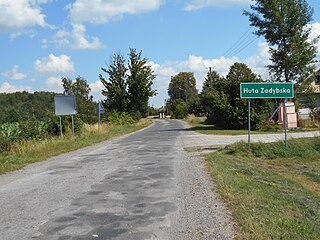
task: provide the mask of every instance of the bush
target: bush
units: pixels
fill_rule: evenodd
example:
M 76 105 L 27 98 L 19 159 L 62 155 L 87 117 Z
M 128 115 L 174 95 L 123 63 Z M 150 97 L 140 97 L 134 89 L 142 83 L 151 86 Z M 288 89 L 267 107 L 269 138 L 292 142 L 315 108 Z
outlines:
M 12 144 L 12 140 L 11 140 L 8 138 L 1 135 L 0 136 L 0 152 L 9 152 L 11 149 Z
M 121 113 L 114 111 L 107 115 L 107 121 L 112 124 L 122 125 L 127 124 L 133 124 L 135 122 L 131 116 L 128 113 L 124 112 Z
M 183 101 L 179 101 L 176 106 L 174 106 L 172 118 L 181 119 L 185 118 L 187 116 L 188 112 L 188 108 L 189 108 L 187 103 Z
M 130 113 L 131 118 L 135 121 L 137 121 L 141 119 L 141 115 L 139 111 L 135 111 Z M 123 112 L 122 114 L 127 114 Z
M 20 138 L 24 140 L 39 139 L 46 137 L 48 134 L 47 130 L 48 126 L 49 125 L 45 122 L 41 121 L 37 121 L 33 120 L 35 121 L 29 121 L 21 122 L 20 125 L 21 134 Z
M 20 139 L 21 137 L 21 132 L 22 134 L 19 123 L 5 123 L 1 125 L 0 126 L 0 136 L 6 139 L 8 139 L 12 141 L 16 141 Z

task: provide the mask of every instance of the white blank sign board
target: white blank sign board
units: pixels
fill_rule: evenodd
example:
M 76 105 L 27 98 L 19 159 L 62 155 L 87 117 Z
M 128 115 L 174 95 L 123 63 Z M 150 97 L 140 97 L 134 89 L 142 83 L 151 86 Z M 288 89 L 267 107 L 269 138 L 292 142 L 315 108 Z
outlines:
M 55 115 L 59 116 L 66 115 L 72 115 L 76 114 L 76 105 L 75 96 L 73 95 L 64 96 L 60 95 L 62 96 L 56 96 L 54 97 L 55 107 Z

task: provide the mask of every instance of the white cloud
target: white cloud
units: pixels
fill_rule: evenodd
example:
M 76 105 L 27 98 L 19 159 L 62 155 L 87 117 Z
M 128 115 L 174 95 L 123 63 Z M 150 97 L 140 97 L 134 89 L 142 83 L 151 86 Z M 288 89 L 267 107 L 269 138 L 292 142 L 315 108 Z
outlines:
M 80 23 L 89 22 L 95 24 L 103 24 L 108 22 L 113 19 L 121 19 L 124 14 L 137 14 L 157 10 L 166 0 L 129 0 L 131 1 L 123 0 L 76 0 L 74 3 L 69 5 L 70 14 L 70 18 L 73 23 Z
M 21 29 L 28 27 L 37 26 L 46 27 L 50 27 L 50 25 L 46 23 L 45 18 L 46 16 L 41 12 L 40 5 L 49 2 L 46 0 L 42 0 L 38 1 L 34 0 L 0 0 L 0 32 L 7 31 L 13 31 Z
M 0 87 L 0 92 L 6 93 L 10 93 L 20 91 L 31 91 L 32 89 L 31 87 L 25 86 L 19 86 L 11 85 L 10 83 L 6 82 L 4 82 Z
M 65 55 L 55 56 L 54 54 L 50 54 L 49 57 L 45 57 L 39 60 L 39 59 L 34 62 L 34 67 L 36 72 L 42 74 L 53 74 L 66 73 L 70 73 L 75 71 L 74 67 L 74 63 L 71 60 L 69 56 Z
M 14 65 L 12 69 L 8 71 L 1 73 L 1 75 L 12 80 L 23 80 L 26 76 L 26 75 L 20 72 L 19 71 L 19 67 L 18 65 Z
M 269 64 L 269 58 L 268 47 L 267 43 L 263 42 L 259 42 L 258 46 L 258 50 L 255 55 L 245 59 L 241 59 L 237 57 L 228 58 L 222 57 L 211 59 L 206 59 L 200 56 L 190 55 L 186 60 L 182 61 L 167 61 L 161 65 L 153 62 L 148 63 L 152 68 L 157 76 L 154 82 L 153 88 L 157 89 L 158 95 L 152 98 L 150 102 L 154 104 L 157 108 L 163 105 L 164 99 L 168 99 L 167 93 L 169 84 L 172 76 L 173 76 L 180 72 L 193 72 L 196 79 L 197 84 L 196 86 L 200 93 L 203 83 L 207 73 L 210 67 L 221 75 L 225 77 L 229 71 L 229 68 L 236 62 L 243 62 L 251 68 L 253 72 L 267 78 L 268 76 L 265 66 Z
M 62 80 L 61 77 L 49 77 L 45 82 L 46 87 L 46 91 L 48 91 L 59 92 L 59 93 L 63 92 Z
M 70 12 L 69 16 L 72 28 L 72 30 L 68 31 L 64 29 L 61 29 L 54 34 L 51 38 L 43 40 L 43 48 L 47 48 L 49 44 L 53 44 L 58 48 L 65 48 L 73 50 L 85 49 L 86 50 L 97 50 L 105 47 L 98 37 L 91 37 L 86 35 L 86 27 L 83 23 L 104 24 L 115 19 L 121 19 L 124 14 L 138 14 L 150 11 L 157 10 L 166 0 L 133 0 L 129 1 L 125 0 L 77 0 L 73 3 L 68 5 L 67 7 Z
M 246 59 L 245 59 L 244 63 L 248 65 L 255 73 L 261 75 L 264 80 L 268 79 L 269 77 L 268 69 L 265 67 L 271 64 L 270 56 L 269 51 L 269 47 L 267 43 L 265 42 L 259 42 L 258 45 L 258 53 L 255 55 L 251 56 Z
M 47 39 L 43 40 L 43 47 L 46 48 L 49 43 L 55 44 L 54 45 L 58 48 L 65 48 L 73 50 L 82 49 L 92 50 L 96 50 L 101 49 L 105 47 L 101 42 L 99 38 L 95 37 L 87 37 L 86 34 L 86 27 L 82 24 L 72 24 L 72 30 L 73 31 L 69 32 L 65 30 L 60 30 L 55 33 L 50 39 Z
M 90 96 L 91 94 L 96 102 L 97 101 L 104 100 L 105 98 L 101 93 L 102 89 L 104 88 L 103 84 L 99 81 L 97 81 L 93 83 L 89 83 L 89 86 L 91 90 L 90 92 Z
M 320 36 L 320 22 L 316 22 L 307 26 L 311 28 L 310 37 L 312 39 L 314 39 Z M 317 56 L 318 60 L 320 60 L 320 39 L 317 44 L 318 55 Z
M 37 34 L 36 31 L 35 31 L 31 29 L 23 29 L 25 30 L 16 31 L 11 33 L 10 36 L 10 41 L 12 42 L 17 38 L 23 35 L 26 35 L 30 37 L 30 38 L 34 38 Z
M 197 10 L 202 8 L 209 7 L 221 7 L 240 6 L 249 5 L 251 2 L 251 0 L 191 0 L 187 2 L 185 7 L 184 10 L 189 11 Z

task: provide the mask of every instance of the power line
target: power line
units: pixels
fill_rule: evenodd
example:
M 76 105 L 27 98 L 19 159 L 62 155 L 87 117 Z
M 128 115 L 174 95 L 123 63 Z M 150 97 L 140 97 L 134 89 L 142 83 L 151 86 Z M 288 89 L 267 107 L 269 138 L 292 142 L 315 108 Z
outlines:
M 249 27 L 234 44 L 222 55 L 226 57 L 227 58 L 232 57 L 232 56 L 237 54 L 244 50 L 246 48 L 255 41 L 258 37 L 251 34 L 252 27 Z
M 246 39 L 250 34 L 251 36 L 250 31 L 252 27 L 249 28 L 245 31 L 247 32 L 244 32 L 238 40 L 225 52 L 224 53 L 223 55 L 226 55 L 230 52 L 236 47 L 239 42 L 241 42 L 242 39 Z
M 232 52 L 229 54 L 231 55 L 226 57 L 232 57 L 232 56 L 237 54 L 241 52 L 254 42 L 255 42 L 256 38 L 257 40 L 258 38 L 257 36 L 253 36 L 255 37 L 251 38 L 246 42 L 245 42 Z

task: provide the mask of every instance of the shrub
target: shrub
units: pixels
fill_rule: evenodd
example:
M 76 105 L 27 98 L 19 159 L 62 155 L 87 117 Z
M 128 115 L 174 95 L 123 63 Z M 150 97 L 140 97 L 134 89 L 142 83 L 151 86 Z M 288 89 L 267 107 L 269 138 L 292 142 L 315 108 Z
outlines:
M 12 140 L 11 140 L 8 138 L 4 136 L 0 135 L 0 152 L 9 152 L 11 149 L 12 144 Z
M 131 124 L 135 122 L 131 116 L 128 113 L 124 112 L 121 113 L 114 111 L 107 115 L 107 121 L 112 124 L 124 125 L 125 124 Z
M 181 119 L 185 118 L 187 116 L 188 112 L 188 104 L 183 101 L 179 101 L 179 102 L 175 107 L 173 111 L 173 113 L 172 118 Z
M 35 121 L 29 121 L 21 122 L 20 125 L 21 135 L 21 139 L 25 140 L 38 139 L 44 138 L 48 134 L 47 130 L 48 126 L 48 123 L 42 121 L 38 121 L 34 120 Z
M 141 115 L 139 111 L 134 111 L 130 113 L 131 118 L 135 121 L 137 121 L 141 119 Z M 127 114 L 123 112 L 122 114 Z
M 261 125 L 260 130 L 265 131 L 275 131 L 275 132 L 283 130 L 283 126 L 278 124 L 279 123 L 265 123 L 267 124 L 262 124 L 262 127 Z
M 186 118 L 186 121 L 191 123 L 195 123 L 197 120 L 197 119 L 194 114 L 188 114 Z
M 19 123 L 5 123 L 1 125 L 0 126 L 0 136 L 2 136 L 4 138 L 8 139 L 12 141 L 16 141 L 20 139 L 21 137 L 21 131 Z

